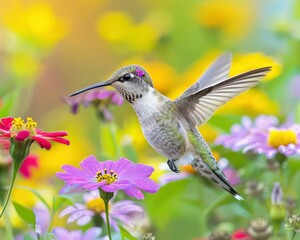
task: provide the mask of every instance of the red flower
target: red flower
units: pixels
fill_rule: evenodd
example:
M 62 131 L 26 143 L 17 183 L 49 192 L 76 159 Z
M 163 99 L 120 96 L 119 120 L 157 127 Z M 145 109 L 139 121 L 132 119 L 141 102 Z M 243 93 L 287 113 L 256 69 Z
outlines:
M 39 167 L 38 162 L 38 157 L 34 155 L 30 155 L 26 157 L 19 170 L 19 171 L 23 177 L 28 178 L 30 178 L 32 175 L 31 169 L 33 168 L 37 168 Z
M 1 119 L 0 124 L 0 138 L 6 138 L 10 139 L 14 138 L 16 140 L 21 142 L 27 139 L 35 141 L 39 144 L 41 148 L 50 149 L 51 147 L 51 141 L 53 141 L 68 145 L 71 143 L 68 140 L 64 138 L 68 134 L 64 131 L 50 132 L 44 132 L 40 129 L 36 128 L 37 123 L 32 120 L 32 118 L 27 117 L 27 121 L 25 124 L 23 119 L 19 118 L 6 117 Z
M 251 240 L 251 238 L 249 234 L 243 229 L 239 229 L 235 231 L 232 235 L 232 239 L 235 240 Z

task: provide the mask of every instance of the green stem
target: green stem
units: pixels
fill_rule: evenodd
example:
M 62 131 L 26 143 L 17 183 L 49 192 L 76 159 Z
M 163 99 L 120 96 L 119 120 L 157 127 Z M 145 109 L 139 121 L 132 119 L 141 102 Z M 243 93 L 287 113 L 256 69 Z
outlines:
M 109 130 L 111 135 L 112 141 L 115 151 L 116 156 L 117 158 L 121 156 L 121 151 L 120 144 L 117 143 L 116 134 L 116 125 L 112 124 L 113 123 L 108 123 L 109 125 Z
M 219 196 L 219 197 L 208 206 L 206 208 L 203 212 L 201 216 L 201 232 L 203 232 L 203 234 L 206 229 L 206 226 L 207 216 L 215 207 L 229 195 L 227 194 L 229 193 L 225 192 L 223 193 Z
M 6 211 L 4 215 L 5 217 L 5 223 L 6 235 L 7 239 L 14 239 L 12 226 L 11 225 L 9 219 L 8 214 Z
M 4 213 L 10 199 L 10 198 L 14 184 L 17 176 L 18 170 L 20 166 L 20 164 L 19 164 L 15 162 L 15 164 L 13 161 L 13 167 L 12 172 L 13 170 L 11 182 L 6 197 L 3 207 L 0 214 L 0 218 L 2 217 L 3 213 Z
M 104 201 L 105 206 L 106 222 L 108 235 L 110 240 L 112 239 L 111 234 L 110 224 L 109 217 L 108 201 Z
M 113 197 L 114 193 L 112 192 L 106 192 L 104 191 L 100 188 L 99 187 L 100 197 L 103 199 L 105 207 L 106 223 L 107 227 L 107 231 L 109 238 L 109 240 L 112 240 L 111 233 L 110 223 L 109 216 L 109 200 Z
M 295 237 L 297 233 L 296 231 L 293 231 L 293 234 L 291 240 L 293 240 Z

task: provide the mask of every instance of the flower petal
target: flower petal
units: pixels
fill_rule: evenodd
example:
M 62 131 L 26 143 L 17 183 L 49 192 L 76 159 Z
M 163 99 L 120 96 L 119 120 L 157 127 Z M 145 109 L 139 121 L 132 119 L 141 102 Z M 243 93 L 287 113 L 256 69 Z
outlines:
M 28 130 L 22 130 L 18 132 L 15 138 L 17 141 L 24 141 L 28 136 L 29 138 L 30 132 Z

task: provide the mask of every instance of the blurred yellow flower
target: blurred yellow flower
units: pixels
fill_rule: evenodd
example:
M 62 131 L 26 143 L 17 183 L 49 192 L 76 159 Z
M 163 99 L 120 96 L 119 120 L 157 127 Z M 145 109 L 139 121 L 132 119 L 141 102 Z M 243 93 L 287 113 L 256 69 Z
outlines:
M 196 82 L 199 78 L 208 68 L 216 59 L 222 52 L 219 50 L 213 50 L 207 53 L 199 59 L 184 73 L 180 76 L 178 81 L 177 82 L 176 86 L 174 86 L 171 90 L 168 95 L 173 99 L 174 99 L 181 95 L 185 90 Z
M 46 151 L 42 149 L 37 149 L 36 153 L 38 154 L 40 161 L 40 168 L 32 170 L 32 178 L 38 182 L 45 180 L 50 177 L 55 177 L 56 172 L 60 171 L 62 165 L 66 164 L 75 165 L 81 161 L 88 156 L 94 154 L 94 150 L 91 143 L 84 136 L 84 125 L 82 122 L 81 124 L 77 122 L 78 123 L 68 123 L 68 126 L 62 126 L 69 134 L 68 138 L 71 142 L 70 146 L 66 147 L 58 144 L 50 150 L 52 151 Z M 79 130 L 78 126 L 82 126 Z
M 235 75 L 251 70 L 262 67 L 270 66 L 272 67 L 272 71 L 267 74 L 263 81 L 267 81 L 275 78 L 282 73 L 282 65 L 274 58 L 270 56 L 268 56 L 260 52 L 254 52 L 256 53 L 251 53 L 240 55 L 236 55 L 233 59 L 232 66 L 230 70 L 230 74 L 231 76 Z
M 218 137 L 219 133 L 214 127 L 207 123 L 205 124 L 198 128 L 198 129 L 204 138 L 207 142 L 214 142 L 214 140 Z
M 40 62 L 31 54 L 27 52 L 16 52 L 18 51 L 14 52 L 5 59 L 5 63 L 7 71 L 12 75 L 16 77 L 17 80 L 21 81 L 34 80 L 40 69 Z
M 124 41 L 131 36 L 133 36 L 133 23 L 132 19 L 130 15 L 126 13 L 117 11 L 110 11 L 112 12 L 107 12 L 99 17 L 96 24 L 96 29 L 98 34 L 104 39 L 110 42 L 114 42 L 118 43 L 122 41 Z
M 221 29 L 222 33 L 229 37 L 238 38 L 243 37 L 250 31 L 253 21 L 255 18 L 255 12 L 251 1 L 245 0 L 205 0 L 200 3 L 197 9 L 197 19 L 200 25 L 208 28 L 212 28 Z
M 148 52 L 152 50 L 155 46 L 161 34 L 165 33 L 162 28 L 156 28 L 156 22 L 153 21 L 153 19 L 147 19 L 139 23 L 135 23 L 130 15 L 124 12 L 120 11 L 108 11 L 99 17 L 96 24 L 96 30 L 100 37 L 109 42 L 115 44 L 120 50 L 120 43 L 122 46 L 122 50 L 125 51 L 129 50 L 141 52 Z
M 140 65 L 146 69 L 152 78 L 153 84 L 158 91 L 164 94 L 165 94 L 170 91 L 177 85 L 178 79 L 176 71 L 169 65 L 165 63 L 158 60 L 146 61 L 142 59 L 134 58 L 130 58 L 132 59 L 127 59 L 121 64 L 125 65 L 136 64 Z
M 277 103 L 269 98 L 266 93 L 259 89 L 251 89 L 246 92 L 238 96 L 231 100 L 217 111 L 217 114 L 245 114 L 254 116 L 258 114 L 277 114 L 279 111 L 279 107 Z M 242 55 L 234 56 L 229 76 L 237 75 L 256 68 L 268 66 L 272 66 L 272 71 L 266 76 L 265 80 L 270 80 L 275 78 L 281 73 L 282 69 L 281 65 L 273 58 L 258 52 L 259 53 L 251 53 Z M 221 53 L 219 50 L 213 50 L 202 57 L 185 72 L 180 78 L 182 82 L 178 82 L 178 87 L 173 88 L 169 94 L 172 99 L 174 99 L 181 95 L 188 87 L 195 83 L 211 64 Z M 214 134 L 207 134 L 207 136 L 217 136 Z
M 262 90 L 257 88 L 252 88 L 231 100 L 223 106 L 218 110 L 217 110 L 216 114 L 235 114 L 252 116 L 256 116 L 260 114 L 273 114 L 275 115 L 279 113 L 279 107 L 278 103 L 270 99 L 266 93 Z
M 56 17 L 53 8 L 47 2 L 39 1 L 35 1 L 27 5 L 22 4 L 24 1 L 14 1 L 14 3 L 10 4 L 3 10 L 2 17 L 2 21 L 6 27 L 20 36 L 36 44 L 39 44 L 43 46 L 51 46 L 55 44 L 65 35 L 66 31 L 66 26 L 64 22 Z

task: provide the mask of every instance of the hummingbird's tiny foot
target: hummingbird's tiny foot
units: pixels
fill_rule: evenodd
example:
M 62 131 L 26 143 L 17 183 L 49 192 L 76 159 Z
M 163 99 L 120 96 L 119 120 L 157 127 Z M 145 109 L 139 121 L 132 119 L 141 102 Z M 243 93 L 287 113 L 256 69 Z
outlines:
M 176 166 L 174 160 L 172 160 L 168 159 L 167 163 L 170 169 L 174 172 L 179 173 L 180 171 Z

